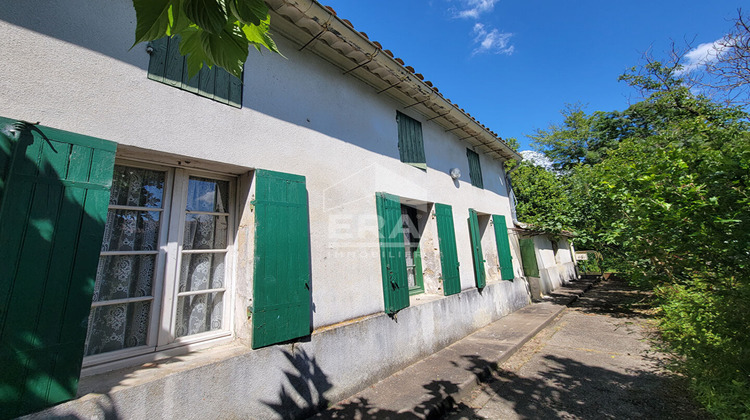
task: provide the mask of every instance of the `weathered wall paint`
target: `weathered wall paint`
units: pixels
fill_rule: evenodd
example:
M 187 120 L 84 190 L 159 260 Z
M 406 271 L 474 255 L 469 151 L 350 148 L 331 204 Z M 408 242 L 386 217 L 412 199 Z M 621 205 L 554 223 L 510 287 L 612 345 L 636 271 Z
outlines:
M 152 418 L 288 418 L 311 413 L 311 405 L 338 401 L 411 364 L 415 360 L 442 348 L 482 326 L 526 305 L 523 282 L 503 282 L 487 285 L 481 294 L 475 289 L 419 305 L 410 306 L 399 313 L 398 322 L 383 314 L 354 323 L 313 334 L 309 342 L 279 345 L 252 351 L 243 346 L 225 346 L 194 354 L 132 374 L 126 370 L 116 374 L 129 376 L 125 382 L 119 382 L 114 374 L 106 378 L 110 381 L 93 384 L 83 379 L 81 391 L 87 396 L 26 417 L 32 419 L 72 416 L 79 418 L 103 418 L 106 414 L 125 419 Z M 458 313 L 475 313 L 474 319 L 447 315 Z

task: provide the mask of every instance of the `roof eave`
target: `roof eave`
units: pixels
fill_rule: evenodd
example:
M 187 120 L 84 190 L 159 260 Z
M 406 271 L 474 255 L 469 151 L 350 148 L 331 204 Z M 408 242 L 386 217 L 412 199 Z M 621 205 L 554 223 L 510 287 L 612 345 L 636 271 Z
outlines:
M 347 22 L 337 17 L 334 11 L 313 0 L 266 0 L 272 12 L 272 31 L 277 31 L 300 46 L 300 50 L 310 50 L 343 70 L 344 74 L 350 74 L 374 88 L 378 94 L 387 94 L 407 108 L 413 109 L 423 115 L 427 121 L 433 121 L 471 146 L 475 150 L 500 161 L 509 159 L 522 160 L 522 156 L 508 145 L 497 135 L 447 98 L 401 61 L 395 58 L 378 43 L 369 40 L 366 34 L 357 31 Z

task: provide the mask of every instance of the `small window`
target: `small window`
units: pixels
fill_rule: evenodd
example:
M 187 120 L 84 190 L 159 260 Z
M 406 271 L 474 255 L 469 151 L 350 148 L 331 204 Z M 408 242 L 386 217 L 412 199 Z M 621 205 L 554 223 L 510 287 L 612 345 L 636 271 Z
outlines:
M 243 86 L 242 81 L 218 66 L 211 68 L 204 66 L 197 75 L 189 79 L 186 58 L 180 54 L 178 46 L 179 42 L 179 37 L 166 37 L 150 42 L 150 60 L 148 70 L 148 78 L 234 107 L 242 108 L 242 94 Z
M 426 163 L 421 123 L 418 121 L 404 114 L 397 111 L 398 135 L 398 145 L 401 161 L 416 167 L 426 170 Z
M 407 279 L 410 295 L 418 294 L 424 292 L 424 287 L 422 261 L 420 247 L 420 240 L 421 236 L 420 223 L 425 214 L 413 207 L 401 204 L 402 225 L 405 247 L 405 252 Z
M 472 185 L 479 188 L 483 188 L 483 184 L 481 168 L 479 159 L 479 155 L 475 152 L 467 148 L 467 154 L 470 172 L 470 179 Z

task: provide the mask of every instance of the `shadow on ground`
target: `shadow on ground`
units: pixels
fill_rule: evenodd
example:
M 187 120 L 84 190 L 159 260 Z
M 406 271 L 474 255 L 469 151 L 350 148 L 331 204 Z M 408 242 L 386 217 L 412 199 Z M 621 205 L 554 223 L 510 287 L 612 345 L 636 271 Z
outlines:
M 616 318 L 637 317 L 646 319 L 654 317 L 653 307 L 655 304 L 653 294 L 648 291 L 639 289 L 633 286 L 629 285 L 627 281 L 616 277 L 611 277 L 610 279 L 601 281 L 594 287 L 568 306 L 577 310 L 588 313 L 603 314 Z
M 543 368 L 537 373 L 526 377 L 513 370 L 498 368 L 497 364 L 474 355 L 463 355 L 467 368 L 482 382 L 472 398 L 476 398 L 478 393 L 485 393 L 485 403 L 475 404 L 478 400 L 467 398 L 466 402 L 454 402 L 452 395 L 460 394 L 458 384 L 450 381 L 436 379 L 424 385 L 424 401 L 408 412 L 398 412 L 363 398 L 345 401 L 335 405 L 325 396 L 333 387 L 314 359 L 302 352 L 286 355 L 294 369 L 286 372 L 288 383 L 279 392 L 276 402 L 267 404 L 281 419 L 303 418 L 329 408 L 317 418 L 338 419 L 418 419 L 431 418 L 460 419 L 531 419 L 564 418 L 590 419 L 613 418 L 685 419 L 703 415 L 690 400 L 682 378 L 667 373 L 654 363 L 643 369 L 619 366 L 614 361 L 610 364 L 608 355 L 574 356 L 542 352 L 537 354 Z M 587 314 L 617 318 L 627 323 L 643 317 L 641 311 L 646 311 L 650 297 L 645 293 L 632 288 L 622 281 L 602 281 L 571 305 L 571 309 Z
M 399 412 L 374 406 L 366 399 L 359 399 L 334 406 L 327 411 L 325 418 L 342 419 L 371 419 L 375 420 L 400 419 L 433 419 L 438 418 L 456 403 L 450 395 L 458 391 L 458 385 L 449 381 L 435 380 L 423 386 L 425 391 L 429 398 L 414 408 L 412 412 Z
M 465 356 L 477 377 L 484 378 L 482 387 L 474 392 L 473 398 L 461 403 L 444 418 L 452 420 L 488 418 L 497 419 L 538 419 L 557 418 L 598 419 L 607 418 L 690 419 L 706 417 L 689 396 L 685 379 L 664 370 L 666 356 L 652 349 L 639 356 L 646 361 L 643 368 L 628 367 L 617 362 L 614 355 L 610 364 L 608 354 L 569 353 L 577 356 L 566 357 L 553 348 L 542 348 L 544 344 L 535 343 L 536 348 L 530 350 L 540 368 L 533 374 L 521 374 L 519 369 L 494 369 L 489 377 L 481 375 L 493 366 L 485 360 L 472 356 Z M 628 285 L 625 281 L 610 279 L 598 283 L 570 305 L 570 310 L 593 316 L 603 316 L 615 319 L 615 324 L 629 324 L 647 325 L 647 318 L 652 317 L 652 295 Z M 563 299 L 562 294 L 552 298 Z M 577 318 L 568 318 L 568 323 Z
M 689 410 L 684 410 L 675 403 L 675 395 L 666 395 L 677 378 L 643 371 L 632 371 L 625 374 L 601 367 L 591 366 L 569 358 L 549 355 L 542 358 L 547 370 L 538 377 L 526 378 L 507 370 L 494 371 L 483 390 L 489 399 L 503 403 L 488 405 L 482 410 L 461 403 L 452 413 L 445 417 L 450 419 L 506 418 L 529 419 L 568 418 L 594 419 L 609 418 L 693 418 Z M 470 356 L 466 356 L 478 372 L 484 371 L 489 362 Z

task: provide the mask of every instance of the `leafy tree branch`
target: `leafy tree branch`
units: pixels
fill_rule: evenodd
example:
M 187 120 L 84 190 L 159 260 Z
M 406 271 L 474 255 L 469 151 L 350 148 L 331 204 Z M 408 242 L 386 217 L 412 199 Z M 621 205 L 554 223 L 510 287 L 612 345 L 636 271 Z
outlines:
M 179 52 L 186 57 L 189 77 L 196 75 L 205 64 L 210 67 L 217 65 L 237 77 L 241 77 L 244 64 L 247 59 L 249 47 L 253 46 L 260 51 L 262 46 L 275 53 L 280 53 L 269 33 L 270 23 L 269 9 L 263 0 L 133 0 L 137 20 L 134 46 L 140 43 L 159 39 L 166 36 L 179 37 Z

